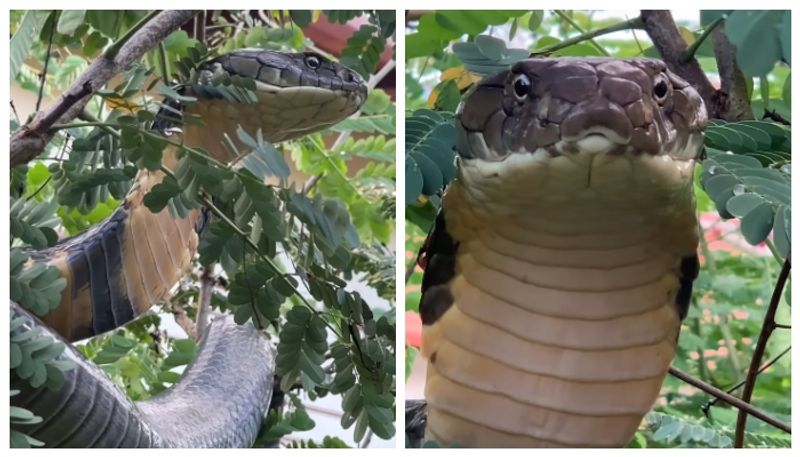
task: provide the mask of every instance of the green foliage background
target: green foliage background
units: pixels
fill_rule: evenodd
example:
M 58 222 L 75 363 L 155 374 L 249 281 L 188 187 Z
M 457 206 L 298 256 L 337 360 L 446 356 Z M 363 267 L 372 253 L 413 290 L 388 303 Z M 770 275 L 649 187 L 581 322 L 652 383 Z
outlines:
M 216 289 L 211 305 L 231 312 L 239 323 L 251 321 L 278 342 L 277 374 L 290 401 L 280 410 L 271 410 L 255 445 L 268 445 L 288 434 L 315 427 L 302 402 L 332 394 L 342 397 L 342 428 L 352 429 L 355 443 L 372 434 L 388 440 L 394 436 L 395 364 L 394 256 L 388 247 L 395 219 L 394 104 L 384 90 L 371 89 L 361 116 L 321 133 L 283 144 L 279 149 L 263 141 L 259 132 L 233 132 L 247 147 L 241 169 L 235 170 L 210 158 L 205 152 L 184 147 L 176 170 L 164 169 L 160 153 L 170 140 L 148 130 L 165 96 L 193 102 L 177 90 L 194 84 L 193 89 L 241 103 L 253 98 L 254 83 L 242 78 L 199 85 L 193 67 L 207 58 L 244 47 L 283 50 L 305 50 L 316 46 L 301 29 L 324 16 L 339 24 L 364 15 L 366 23 L 348 39 L 341 60 L 368 79 L 376 73 L 387 40 L 395 34 L 394 11 L 268 11 L 255 14 L 240 11 L 210 12 L 214 26 L 206 29 L 206 45 L 183 31 L 176 31 L 125 72 L 123 83 L 102 89 L 89 103 L 81 121 L 59 128 L 59 133 L 36 160 L 11 170 L 12 299 L 40 316 L 56 306 L 65 283 L 56 270 L 37 263 L 27 268 L 24 247 L 41 248 L 55 244 L 57 237 L 81 233 L 111 214 L 123 200 L 138 169 L 162 169 L 169 176 L 144 199 L 152 211 L 167 207 L 177 216 L 192 208 L 210 204 L 215 216 L 202 236 L 196 267 L 222 265 L 228 286 Z M 11 11 L 11 79 L 24 89 L 54 98 L 68 88 L 77 76 L 150 13 L 148 11 Z M 178 381 L 180 369 L 192 360 L 198 346 L 190 339 L 172 339 L 162 329 L 158 315 L 147 315 L 117 330 L 82 343 L 79 348 L 135 400 L 149 398 Z M 45 382 L 59 389 L 58 374 L 73 367 L 46 365 L 64 349 L 59 343 L 12 339 L 20 357 L 12 359 L 12 370 L 35 386 Z M 194 319 L 199 296 L 198 267 L 170 300 Z M 391 305 L 388 309 L 370 306 L 358 293 L 347 290 L 345 280 L 360 277 Z M 13 423 L 33 423 L 43 420 L 20 408 L 12 408 L 12 446 L 24 447 L 44 444 L 13 430 Z M 305 193 L 286 184 L 289 158 L 300 172 L 317 178 Z M 328 437 L 321 443 L 301 441 L 295 447 L 345 447 L 343 440 Z M 280 186 L 266 186 L 262 180 L 272 175 L 282 179 Z M 340 139 L 329 148 L 323 137 L 338 133 Z M 11 116 L 12 133 L 27 121 Z M 48 70 L 43 81 L 38 76 L 49 54 Z M 283 265 L 278 253 L 283 253 L 292 265 Z M 23 322 L 12 322 L 12 333 Z M 355 158 L 364 165 L 354 170 Z
M 706 159 L 698 166 L 695 188 L 700 213 L 739 218 L 742 228 L 723 235 L 723 241 L 741 236 L 751 244 L 767 245 L 772 255 L 759 255 L 710 249 L 704 240 L 701 247 L 702 269 L 694 287 L 693 303 L 682 330 L 674 366 L 725 391 L 745 377 L 779 271 L 790 246 L 790 170 L 791 158 L 790 127 L 763 117 L 768 109 L 791 121 L 789 11 L 701 11 L 698 24 L 678 24 L 681 35 L 691 44 L 718 18 L 725 14 L 724 32 L 737 49 L 737 59 L 746 79 L 754 119 L 727 123 L 713 119 L 706 131 Z M 628 18 L 607 17 L 596 12 L 555 10 L 551 11 L 430 11 L 406 26 L 406 258 L 410 267 L 437 211 L 441 188 L 457 175 L 453 165 L 454 130 L 452 126 L 453 114 L 465 91 L 481 77 L 503 69 L 532 53 L 562 56 L 659 57 L 643 30 L 600 36 L 565 46 L 561 43 L 590 31 L 613 26 L 626 31 Z M 711 405 L 709 396 L 668 375 L 653 411 L 647 416 L 630 447 L 731 447 L 737 411 L 721 402 Z M 778 328 L 769 341 L 764 362 L 773 356 L 780 359 L 760 375 L 752 402 L 784 422 L 790 422 L 790 357 L 784 356 L 790 346 L 790 330 Z M 752 417 L 747 423 L 745 445 L 752 447 L 790 447 L 790 436 Z M 422 273 L 417 269 L 407 271 L 405 311 L 418 312 Z M 716 77 L 717 69 L 710 39 L 698 46 L 695 57 L 706 74 Z M 789 287 L 778 309 L 777 322 L 790 323 Z M 406 374 L 418 352 L 415 348 L 406 347 Z

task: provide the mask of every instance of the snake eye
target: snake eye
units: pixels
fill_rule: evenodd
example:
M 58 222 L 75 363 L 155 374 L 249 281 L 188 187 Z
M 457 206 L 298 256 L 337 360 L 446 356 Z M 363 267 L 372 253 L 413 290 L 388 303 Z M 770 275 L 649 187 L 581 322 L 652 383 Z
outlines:
M 519 74 L 514 77 L 512 84 L 515 97 L 520 101 L 524 101 L 530 93 L 531 87 L 531 83 L 528 77 L 524 74 Z
M 320 59 L 316 56 L 312 55 L 305 57 L 305 62 L 308 67 L 312 69 L 316 69 L 320 67 L 321 63 Z
M 667 82 L 664 78 L 660 78 L 656 83 L 653 88 L 653 93 L 657 102 L 661 103 L 665 101 L 666 98 L 669 91 L 669 87 Z

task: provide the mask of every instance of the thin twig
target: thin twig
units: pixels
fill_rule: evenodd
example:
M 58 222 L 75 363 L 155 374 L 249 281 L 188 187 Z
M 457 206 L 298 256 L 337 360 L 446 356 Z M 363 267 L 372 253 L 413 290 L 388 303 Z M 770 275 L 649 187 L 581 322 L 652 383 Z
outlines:
M 358 447 L 363 449 L 369 447 L 371 440 L 373 436 L 373 432 L 372 430 L 368 430 L 365 437 L 361 443 L 359 443 Z
M 10 100 L 10 107 L 15 118 L 16 122 L 18 125 L 21 124 L 20 118 L 17 111 L 15 106 L 13 100 Z
M 104 54 L 105 58 L 113 61 L 116 57 L 120 50 L 127 42 L 131 40 L 133 36 L 161 12 L 160 10 L 156 10 L 149 13 L 139 21 L 121 37 L 106 50 Z
M 595 36 L 589 36 L 594 32 L 588 32 L 584 30 L 566 13 L 560 10 L 552 10 L 556 15 L 565 21 L 570 25 L 582 35 L 586 35 L 585 39 L 580 41 L 587 41 L 593 45 L 600 53 L 607 57 L 611 57 L 611 54 L 606 51 L 604 47 L 600 46 L 594 39 Z M 630 27 L 624 27 L 619 30 L 625 30 Z M 630 20 L 620 23 L 625 24 L 631 21 Z
M 767 343 L 775 326 L 775 315 L 782 296 L 784 287 L 789 277 L 789 273 L 791 268 L 790 255 L 787 255 L 777 280 L 755 349 L 742 393 L 742 401 L 749 403 L 751 400 L 761 362 L 765 352 Z M 744 438 L 747 416 L 741 408 L 737 420 L 735 435 L 734 446 L 738 448 L 742 448 L 744 444 Z
M 770 416 L 765 412 L 736 397 L 729 394 L 674 367 L 670 367 L 669 373 L 675 377 L 739 409 L 741 414 L 749 414 L 762 420 L 767 423 L 788 433 L 791 433 L 791 426 L 776 419 Z
M 43 69 L 40 75 L 40 84 L 35 108 L 35 112 L 39 111 L 44 92 L 49 63 L 51 56 L 53 39 L 57 21 L 60 14 L 60 11 L 55 13 L 54 21 L 51 27 L 48 39 L 47 52 L 44 62 Z
M 211 274 L 211 268 L 204 268 L 200 277 L 200 296 L 199 300 L 196 320 L 197 334 L 197 339 L 199 340 L 205 335 L 208 324 L 209 317 L 211 309 L 211 301 L 213 294 L 213 289 L 216 281 L 214 279 Z
M 702 34 L 680 55 L 679 60 L 680 64 L 685 64 L 694 58 L 695 54 L 704 41 L 708 38 L 713 30 L 717 27 L 722 24 L 725 19 L 726 15 L 724 15 L 719 17 L 706 27 Z
M 760 368 L 758 373 L 760 374 L 771 366 L 778 361 L 791 350 L 791 345 L 783 351 L 765 364 Z M 708 402 L 701 408 L 705 415 L 708 416 L 708 412 L 710 408 L 718 403 L 719 399 L 716 397 Z M 737 390 L 745 384 L 746 378 L 726 390 L 726 392 L 731 394 Z
M 612 33 L 619 31 L 640 29 L 644 27 L 641 17 L 637 17 L 609 26 L 590 31 L 560 42 L 540 50 L 531 53 L 530 56 L 546 55 L 559 50 L 584 41 L 591 40 L 596 37 Z
M 320 173 L 309 178 L 304 184 L 302 188 L 302 194 L 308 194 L 312 190 L 321 179 L 324 175 L 324 173 Z
M 405 272 L 405 283 L 407 284 L 413 274 L 415 270 L 417 265 L 417 260 L 415 256 L 407 266 Z
M 206 11 L 204 10 L 194 17 L 195 22 L 194 31 L 194 38 L 199 42 L 205 44 L 206 26 L 205 28 L 206 18 Z
M 158 50 L 159 64 L 163 82 L 166 84 L 168 84 L 170 80 L 170 75 L 169 66 L 167 58 L 167 52 L 165 43 L 163 41 L 158 44 Z

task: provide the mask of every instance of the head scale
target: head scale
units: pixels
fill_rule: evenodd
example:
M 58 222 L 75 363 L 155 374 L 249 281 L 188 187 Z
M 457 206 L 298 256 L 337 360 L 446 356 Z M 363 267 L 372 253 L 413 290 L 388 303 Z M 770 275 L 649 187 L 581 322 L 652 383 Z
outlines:
M 510 154 L 544 152 L 552 156 L 578 153 L 637 154 L 668 154 L 677 158 L 694 159 L 702 145 L 702 132 L 707 116 L 701 96 L 688 83 L 667 69 L 662 61 L 654 59 L 560 58 L 538 58 L 520 61 L 510 69 L 483 80 L 465 98 L 457 113 L 457 150 L 462 159 L 502 160 Z
M 223 132 L 234 135 L 239 125 L 252 136 L 261 129 L 266 140 L 273 143 L 297 138 L 326 128 L 337 123 L 355 113 L 367 98 L 367 85 L 358 73 L 319 54 L 311 52 L 291 53 L 254 49 L 245 49 L 231 52 L 205 62 L 198 67 L 197 84 L 192 84 L 188 89 L 199 99 L 184 108 L 187 112 L 199 115 L 206 124 L 198 129 L 186 124 L 183 132 L 199 139 L 205 144 L 218 144 Z M 238 102 L 222 96 L 213 86 L 213 81 L 230 79 L 233 75 L 255 81 L 255 99 L 250 102 Z

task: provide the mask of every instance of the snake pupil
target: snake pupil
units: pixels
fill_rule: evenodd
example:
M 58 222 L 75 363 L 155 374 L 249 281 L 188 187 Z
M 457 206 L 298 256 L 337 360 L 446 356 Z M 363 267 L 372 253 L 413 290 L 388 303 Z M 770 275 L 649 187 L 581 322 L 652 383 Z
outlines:
M 530 81 L 527 76 L 523 75 L 518 75 L 515 79 L 513 83 L 513 88 L 515 94 L 518 99 L 523 100 L 527 97 L 530 91 L 531 87 Z
M 657 98 L 660 99 L 664 98 L 667 94 L 668 90 L 668 87 L 665 81 L 661 80 L 655 85 L 654 89 L 654 93 Z
M 306 59 L 306 65 L 312 69 L 316 69 L 320 67 L 320 59 L 315 56 L 308 56 Z

